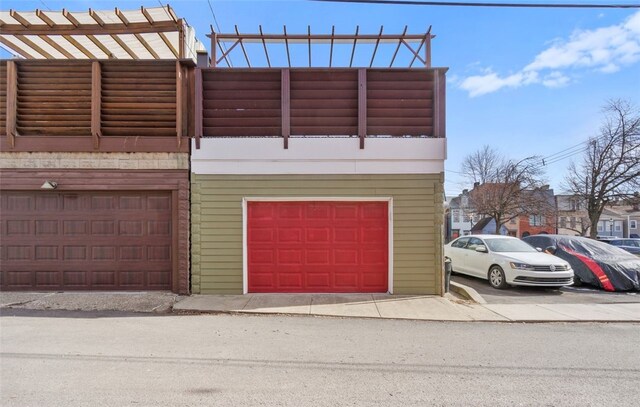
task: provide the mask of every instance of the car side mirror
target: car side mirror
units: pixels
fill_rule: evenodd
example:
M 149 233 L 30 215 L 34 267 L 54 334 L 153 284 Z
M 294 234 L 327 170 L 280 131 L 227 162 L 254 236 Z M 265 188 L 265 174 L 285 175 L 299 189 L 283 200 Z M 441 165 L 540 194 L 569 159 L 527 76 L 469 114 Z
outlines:
M 487 253 L 488 251 L 485 245 L 480 245 L 476 247 L 475 251 L 478 252 Z
M 556 253 L 557 249 L 555 246 L 549 246 L 543 250 L 547 253 L 554 255 Z
M 535 248 L 538 252 L 542 252 L 543 251 L 542 248 L 537 247 Z

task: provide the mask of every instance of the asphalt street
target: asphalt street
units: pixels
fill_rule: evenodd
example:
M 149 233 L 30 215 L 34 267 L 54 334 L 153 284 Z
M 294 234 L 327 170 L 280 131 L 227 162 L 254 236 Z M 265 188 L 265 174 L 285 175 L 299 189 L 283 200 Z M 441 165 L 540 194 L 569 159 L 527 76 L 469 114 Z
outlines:
M 501 290 L 492 288 L 487 280 L 455 273 L 452 277 L 452 281 L 474 288 L 489 304 L 553 304 L 557 303 L 574 304 L 599 304 L 622 303 L 640 303 L 640 292 L 608 292 L 587 286 L 575 287 L 571 286 L 558 289 L 542 287 L 521 287 L 511 286 Z
M 205 405 L 228 406 L 512 406 L 516 405 L 583 406 L 637 406 L 640 370 L 637 342 L 640 337 L 640 324 L 581 324 L 445 323 L 413 321 L 303 317 L 216 315 L 160 316 L 114 313 L 109 314 L 4 310 L 0 322 L 0 405 L 5 406 L 156 406 L 163 405 L 182 406 Z

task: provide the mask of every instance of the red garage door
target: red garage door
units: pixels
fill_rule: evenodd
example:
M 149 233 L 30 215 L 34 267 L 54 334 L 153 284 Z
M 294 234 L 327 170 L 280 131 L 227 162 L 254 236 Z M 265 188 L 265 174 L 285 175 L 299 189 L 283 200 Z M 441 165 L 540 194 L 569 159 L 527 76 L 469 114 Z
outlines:
M 339 202 L 317 201 L 293 202 L 248 202 L 248 290 L 253 293 L 276 292 L 299 293 L 382 292 L 388 292 L 388 202 Z

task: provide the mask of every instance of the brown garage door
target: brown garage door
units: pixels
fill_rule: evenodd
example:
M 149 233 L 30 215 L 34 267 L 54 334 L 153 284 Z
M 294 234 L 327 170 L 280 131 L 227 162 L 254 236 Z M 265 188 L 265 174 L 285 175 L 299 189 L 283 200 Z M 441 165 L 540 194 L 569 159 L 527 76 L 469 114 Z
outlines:
M 106 193 L 75 193 L 42 191 L 34 192 L 4 192 L 0 195 L 1 259 L 2 290 L 171 290 L 171 273 L 172 269 L 171 252 L 171 193 L 110 192 Z

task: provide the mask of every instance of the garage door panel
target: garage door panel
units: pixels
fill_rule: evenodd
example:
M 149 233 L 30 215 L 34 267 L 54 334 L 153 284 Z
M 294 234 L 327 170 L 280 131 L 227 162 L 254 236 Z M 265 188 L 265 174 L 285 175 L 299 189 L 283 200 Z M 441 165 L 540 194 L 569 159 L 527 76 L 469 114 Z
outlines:
M 7 236 L 24 235 L 31 235 L 33 232 L 31 228 L 32 224 L 29 220 L 8 220 L 7 223 L 7 233 L 6 231 Z
M 1 274 L 3 290 L 120 290 L 171 289 L 172 267 L 172 251 L 171 194 L 166 192 L 92 192 L 73 193 L 48 191 L 28 192 L 3 192 L 2 206 L 7 209 L 0 212 L 0 223 L 3 231 L 12 232 L 3 234 Z M 155 210 L 147 210 L 152 205 Z
M 386 292 L 388 288 L 388 202 L 345 202 L 317 201 L 275 202 L 249 202 L 247 207 L 248 221 L 247 230 L 248 282 L 249 292 Z

